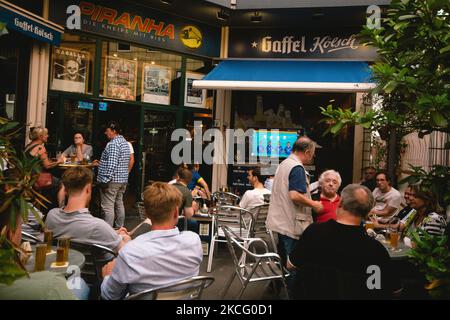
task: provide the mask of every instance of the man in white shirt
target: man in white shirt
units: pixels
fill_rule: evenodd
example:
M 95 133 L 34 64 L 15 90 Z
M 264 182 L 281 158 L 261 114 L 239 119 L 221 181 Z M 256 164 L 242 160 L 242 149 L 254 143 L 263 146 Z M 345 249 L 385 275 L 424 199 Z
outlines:
M 376 176 L 376 181 L 377 187 L 372 193 L 375 199 L 375 205 L 369 214 L 374 214 L 380 217 L 389 218 L 394 215 L 397 210 L 401 208 L 402 198 L 400 192 L 391 186 L 391 180 L 386 172 L 378 172 Z
M 263 186 L 262 180 L 261 173 L 259 168 L 252 168 L 247 171 L 248 175 L 247 178 L 249 182 L 253 187 L 255 189 L 246 191 L 243 196 L 239 204 L 240 207 L 249 210 L 259 205 L 264 204 L 264 194 L 270 194 L 271 192 Z

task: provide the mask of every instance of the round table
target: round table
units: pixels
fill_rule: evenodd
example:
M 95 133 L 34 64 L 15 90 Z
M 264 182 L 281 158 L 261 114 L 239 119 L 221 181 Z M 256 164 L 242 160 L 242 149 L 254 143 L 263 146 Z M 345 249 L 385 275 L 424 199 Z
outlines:
M 67 169 L 75 167 L 78 167 L 93 168 L 97 166 L 91 163 L 87 164 L 75 163 L 65 163 L 63 164 L 59 164 L 58 167 L 62 169 Z
M 80 270 L 84 266 L 85 260 L 85 256 L 80 252 L 74 249 L 70 248 L 69 251 L 68 258 L 69 262 L 67 267 L 61 267 L 51 268 L 51 264 L 56 261 L 56 246 L 52 246 L 52 252 L 46 255 L 45 270 L 48 271 L 66 274 L 69 267 L 77 266 Z M 34 272 L 35 262 L 35 246 L 31 246 L 33 251 L 25 266 L 28 272 Z
M 380 241 L 386 249 L 392 259 L 405 259 L 407 258 L 407 254 L 408 252 L 411 248 L 405 245 L 403 241 L 403 239 L 402 239 L 398 241 L 398 246 L 396 250 L 392 250 L 392 249 L 389 242 L 385 240 L 381 241 Z

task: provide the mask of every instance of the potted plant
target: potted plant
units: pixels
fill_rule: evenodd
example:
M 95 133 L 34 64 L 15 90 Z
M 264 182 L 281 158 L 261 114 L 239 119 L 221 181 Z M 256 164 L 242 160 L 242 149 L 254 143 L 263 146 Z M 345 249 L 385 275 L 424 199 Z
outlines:
M 20 130 L 19 124 L 0 117 L 0 215 L 8 214 L 10 217 L 10 228 L 15 230 L 16 226 L 17 217 L 21 216 L 23 221 L 27 221 L 29 212 L 33 212 L 37 220 L 42 222 L 38 214 L 30 203 L 37 204 L 44 206 L 44 203 L 49 201 L 32 188 L 38 176 L 41 169 L 40 160 L 36 158 L 31 158 L 27 156 L 22 152 L 17 152 L 14 147 L 12 141 L 18 134 Z M 14 257 L 18 252 L 25 253 L 21 249 L 8 240 L 6 236 L 6 228 L 0 231 L 0 283 L 10 284 L 17 279 L 26 275 L 25 270 Z M 4 174 L 4 170 L 8 168 L 14 172 L 13 178 L 7 178 Z
M 409 251 L 408 256 L 413 264 L 422 272 L 428 282 L 425 287 L 433 299 L 450 299 L 450 251 L 448 237 L 444 235 L 442 236 L 429 235 L 426 231 L 418 230 L 412 234 L 413 248 Z

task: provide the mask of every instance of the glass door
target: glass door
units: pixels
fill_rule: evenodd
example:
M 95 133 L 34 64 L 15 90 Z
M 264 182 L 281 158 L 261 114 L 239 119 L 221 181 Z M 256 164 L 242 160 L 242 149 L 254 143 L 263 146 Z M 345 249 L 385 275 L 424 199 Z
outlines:
M 173 172 L 175 168 L 171 160 L 171 152 L 173 144 L 171 141 L 171 134 L 175 128 L 176 114 L 167 112 L 146 110 L 144 113 L 143 144 L 142 160 L 143 158 L 142 166 L 143 170 L 142 175 L 144 178 L 142 182 L 142 189 L 152 181 L 170 181 L 172 178 Z

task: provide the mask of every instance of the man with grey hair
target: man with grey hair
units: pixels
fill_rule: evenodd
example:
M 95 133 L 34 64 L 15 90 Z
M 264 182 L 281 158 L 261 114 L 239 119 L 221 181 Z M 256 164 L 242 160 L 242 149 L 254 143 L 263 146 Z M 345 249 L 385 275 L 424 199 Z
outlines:
M 324 223 L 311 225 L 303 234 L 289 257 L 289 264 L 298 269 L 294 291 L 294 298 L 325 299 L 337 299 L 341 298 L 350 299 L 387 298 L 400 286 L 395 283 L 389 254 L 381 243 L 367 235 L 361 224 L 362 219 L 369 213 L 374 204 L 374 199 L 368 187 L 352 183 L 343 189 L 337 215 L 337 220 L 330 220 Z
M 322 223 L 327 221 L 331 219 L 336 220 L 336 214 L 338 205 L 340 201 L 340 197 L 337 193 L 342 181 L 340 174 L 334 170 L 326 170 L 320 175 L 319 180 L 320 188 L 321 186 L 320 201 L 323 206 L 323 210 L 319 212 L 315 212 L 316 214 L 316 223 Z
M 278 251 L 284 265 L 287 257 L 302 233 L 313 221 L 311 207 L 320 212 L 323 208 L 321 202 L 311 200 L 309 185 L 309 175 L 304 166 L 313 162 L 316 143 L 307 137 L 299 137 L 294 144 L 292 152 L 289 157 L 280 163 L 275 175 L 266 223 L 267 227 L 278 234 Z

